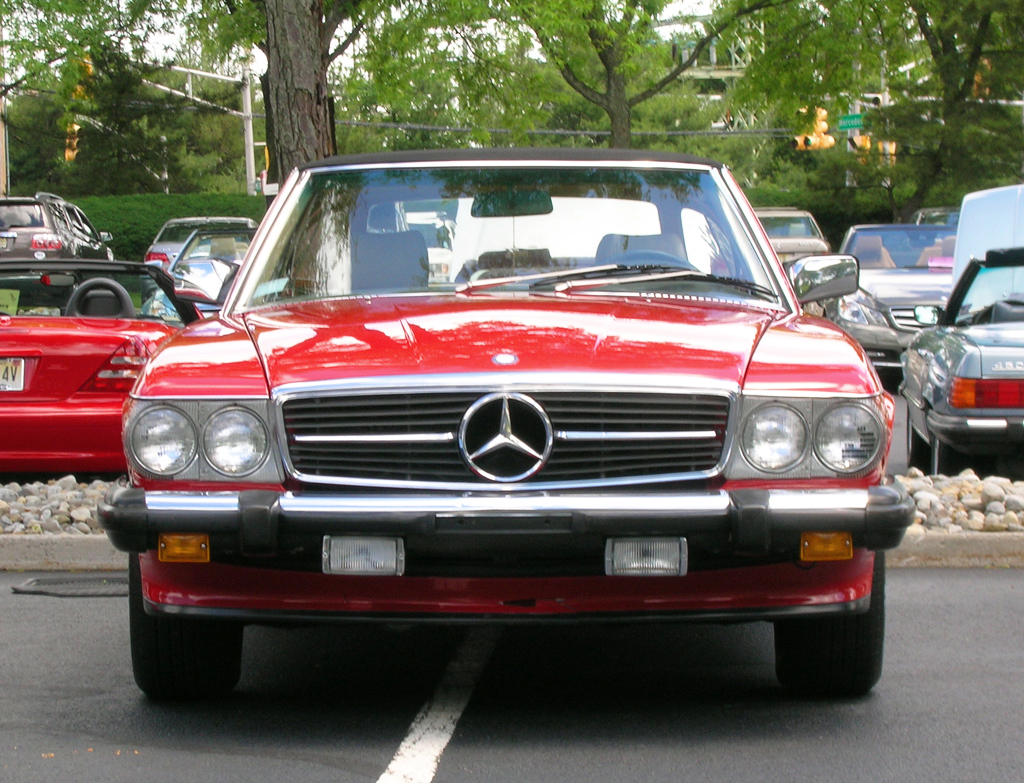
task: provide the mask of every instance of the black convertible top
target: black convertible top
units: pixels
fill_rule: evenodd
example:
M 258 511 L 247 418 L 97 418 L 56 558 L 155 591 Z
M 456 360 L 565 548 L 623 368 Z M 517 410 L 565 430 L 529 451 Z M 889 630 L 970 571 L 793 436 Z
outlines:
M 593 162 L 620 162 L 631 164 L 647 162 L 695 164 L 721 168 L 723 164 L 714 160 L 688 155 L 644 150 L 597 148 L 589 149 L 559 148 L 511 147 L 507 148 L 484 148 L 405 151 L 340 155 L 302 165 L 299 170 L 337 166 L 401 163 L 414 163 L 435 164 L 449 162 L 495 161 L 532 161 L 580 163 Z

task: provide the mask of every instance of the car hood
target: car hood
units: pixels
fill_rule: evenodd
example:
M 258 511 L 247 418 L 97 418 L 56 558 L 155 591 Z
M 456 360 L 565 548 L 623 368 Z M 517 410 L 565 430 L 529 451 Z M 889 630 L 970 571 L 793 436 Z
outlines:
M 293 305 L 286 309 L 265 310 L 247 315 L 246 322 L 272 388 L 299 383 L 314 383 L 366 376 L 510 371 L 525 372 L 619 372 L 650 373 L 683 372 L 726 384 L 740 384 L 755 345 L 771 322 L 771 314 L 727 305 L 716 307 L 689 307 L 664 303 L 625 303 L 620 300 L 521 298 L 486 295 L 472 298 L 349 299 Z
M 935 272 L 924 269 L 860 270 L 860 287 L 879 301 L 889 305 L 944 305 L 952 289 L 952 274 L 945 272 Z

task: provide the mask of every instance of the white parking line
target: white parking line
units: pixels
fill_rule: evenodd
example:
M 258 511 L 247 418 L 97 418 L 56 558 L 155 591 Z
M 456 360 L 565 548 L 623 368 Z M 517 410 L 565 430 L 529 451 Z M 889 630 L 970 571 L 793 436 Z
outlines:
M 458 721 L 472 694 L 473 689 L 497 642 L 501 629 L 494 627 L 481 627 L 470 630 L 447 667 L 433 698 L 423 707 L 411 725 L 408 733 L 385 772 L 378 778 L 378 783 L 429 783 L 433 780 L 441 755 L 452 736 Z

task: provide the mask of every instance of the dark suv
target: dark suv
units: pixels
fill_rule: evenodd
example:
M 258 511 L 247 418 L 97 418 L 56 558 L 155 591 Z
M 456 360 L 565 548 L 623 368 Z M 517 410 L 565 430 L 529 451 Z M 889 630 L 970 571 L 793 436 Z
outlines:
M 7 197 L 0 200 L 0 257 L 33 258 L 63 258 L 67 257 L 113 259 L 113 254 L 107 244 L 112 238 L 108 232 L 98 232 L 83 212 L 76 206 L 53 194 L 39 192 L 33 197 Z

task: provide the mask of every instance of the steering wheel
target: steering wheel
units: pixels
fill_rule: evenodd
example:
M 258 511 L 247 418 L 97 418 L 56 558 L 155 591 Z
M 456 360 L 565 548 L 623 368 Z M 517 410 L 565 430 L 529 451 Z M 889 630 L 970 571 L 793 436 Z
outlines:
M 699 271 L 692 264 L 677 256 L 668 252 L 650 249 L 635 249 L 616 253 L 601 261 L 603 263 L 627 266 L 644 266 L 648 265 L 674 267 L 682 270 Z
M 135 316 L 135 309 L 130 295 L 124 287 L 114 280 L 106 278 L 91 278 L 77 287 L 68 300 L 65 311 L 67 316 L 90 316 L 130 318 Z

